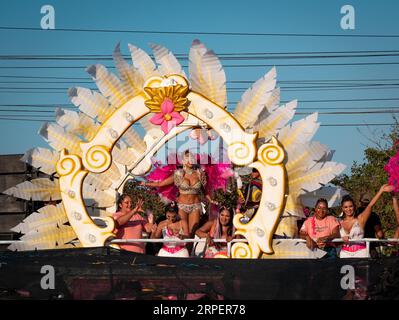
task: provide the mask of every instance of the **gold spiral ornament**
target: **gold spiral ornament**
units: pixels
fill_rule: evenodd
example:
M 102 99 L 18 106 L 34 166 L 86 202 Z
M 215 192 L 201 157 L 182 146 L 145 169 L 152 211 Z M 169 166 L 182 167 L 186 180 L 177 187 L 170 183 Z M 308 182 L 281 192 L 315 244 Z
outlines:
M 262 162 L 266 164 L 273 165 L 281 164 L 283 161 L 285 156 L 284 154 L 284 150 L 275 142 L 276 143 L 271 143 L 265 144 L 260 147 L 258 151 L 258 159 Z
M 240 142 L 235 142 L 228 146 L 228 156 L 231 161 L 238 165 L 246 165 L 252 162 L 253 159 L 255 155 L 254 152 L 254 148 L 251 149 L 246 143 L 242 142 L 238 141 Z
M 240 242 L 236 243 L 232 246 L 232 252 L 231 256 L 234 258 L 244 259 L 248 259 L 252 258 L 252 250 L 250 246 L 246 243 Z
M 111 156 L 108 150 L 103 146 L 99 145 L 97 145 L 90 147 L 90 148 L 86 153 L 84 159 L 84 164 L 87 169 L 92 172 L 96 173 L 100 173 L 105 171 L 110 167 L 112 160 Z
M 80 169 L 81 165 L 79 156 L 73 155 L 66 155 L 66 154 L 65 150 L 62 150 L 61 154 L 56 166 L 56 170 L 59 176 L 66 176 Z

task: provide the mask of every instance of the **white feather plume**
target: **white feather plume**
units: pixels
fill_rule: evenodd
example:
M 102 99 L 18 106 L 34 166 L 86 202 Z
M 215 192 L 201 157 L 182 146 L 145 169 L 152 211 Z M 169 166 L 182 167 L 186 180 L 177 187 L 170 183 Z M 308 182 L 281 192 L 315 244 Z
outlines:
M 178 74 L 186 77 L 185 73 L 181 65 L 173 54 L 170 50 L 164 47 L 157 44 L 149 44 L 152 49 L 155 59 L 158 64 L 158 69 L 161 75 L 165 75 Z
M 347 167 L 343 164 L 332 162 L 328 162 L 326 163 L 318 163 L 309 170 L 298 170 L 289 176 L 289 183 L 290 193 L 299 195 L 307 192 L 311 192 L 318 189 L 329 182 L 338 175 Z
M 138 158 L 138 154 L 139 153 L 135 152 L 134 148 L 129 148 L 126 144 L 121 141 L 116 145 L 115 145 L 112 151 L 112 157 L 114 160 L 116 162 L 123 165 L 128 166 L 132 165 L 136 160 Z
M 115 204 L 115 196 L 111 195 L 111 191 L 103 191 L 97 190 L 92 186 L 84 182 L 83 187 L 83 197 L 85 201 L 89 201 L 93 202 L 96 207 L 106 208 L 111 207 Z
M 85 141 L 89 141 L 94 138 L 97 132 L 100 127 L 95 121 L 84 113 L 80 112 L 79 113 L 74 111 L 58 108 L 55 110 L 56 116 L 56 121 L 60 126 L 64 128 L 66 132 L 82 137 Z
M 68 222 L 68 218 L 62 204 L 55 205 L 48 205 L 39 209 L 38 211 L 31 214 L 15 227 L 10 230 L 14 232 L 18 232 L 26 234 L 33 231 L 38 231 L 40 227 L 47 225 L 51 225 L 55 227 L 59 225 L 63 225 L 64 223 Z
M 32 250 L 37 249 L 41 250 L 48 249 L 59 249 L 73 246 L 67 243 L 77 238 L 76 234 L 72 227 L 64 225 L 56 226 L 48 225 L 43 227 L 38 231 L 33 231 L 26 234 L 21 237 L 21 246 L 17 242 L 17 245 L 8 247 L 12 250 L 17 250 L 21 251 L 26 250 Z
M 267 140 L 269 140 L 271 136 L 275 135 L 291 120 L 294 115 L 297 104 L 297 100 L 294 100 L 286 104 L 275 109 L 269 116 L 259 123 L 254 127 L 254 131 L 257 131 L 259 138 L 264 138 Z
M 118 108 L 129 100 L 133 95 L 127 91 L 124 84 L 112 73 L 108 71 L 106 67 L 100 64 L 89 66 L 86 70 L 92 77 L 95 81 L 97 85 L 103 96 L 107 98 L 112 105 L 116 108 Z
M 133 96 L 139 94 L 143 89 L 144 80 L 140 73 L 122 57 L 120 50 L 120 46 L 119 42 L 115 48 L 113 56 L 117 70 L 124 85 L 126 90 Z
M 259 114 L 257 119 L 253 125 L 254 127 L 256 126 L 269 116 L 273 111 L 279 107 L 280 99 L 280 88 L 275 88 L 274 90 L 273 88 L 271 95 L 267 101 L 264 108 L 263 108 Z
M 291 193 L 291 191 L 287 198 L 285 208 L 285 212 L 283 215 L 293 216 L 301 218 L 305 218 L 302 205 L 299 200 L 298 195 L 295 193 Z
M 59 158 L 59 153 L 56 151 L 44 148 L 36 147 L 27 151 L 21 159 L 23 161 L 38 169 L 42 172 L 51 175 L 56 172 L 56 165 Z
M 106 175 L 95 173 L 90 172 L 86 177 L 85 179 L 85 183 L 93 186 L 95 189 L 100 190 L 105 190 L 109 188 L 112 184 L 112 180 L 108 177 Z
M 226 107 L 227 103 L 226 84 L 226 77 L 222 66 L 218 58 L 213 51 L 209 51 L 199 40 L 194 40 L 189 52 L 189 67 L 192 90 L 202 94 L 215 103 L 222 107 Z
M 45 122 L 40 129 L 39 133 L 49 144 L 54 150 L 60 151 L 65 148 L 68 152 L 72 154 L 72 153 L 80 155 L 81 153 L 80 144 L 81 140 L 76 135 L 65 132 L 64 128 L 63 128 L 57 124 Z
M 129 44 L 128 45 L 129 49 L 131 53 L 131 57 L 133 62 L 134 67 L 137 69 L 144 81 L 153 76 L 158 76 L 159 74 L 155 64 L 151 58 L 146 52 L 139 48 L 133 45 Z
M 234 116 L 240 123 L 244 128 L 249 128 L 253 126 L 262 110 L 264 108 L 268 109 L 267 104 L 268 100 L 271 98 L 275 88 L 276 82 L 276 69 L 272 68 L 267 74 L 255 82 L 250 88 L 245 91 L 237 105 L 234 112 Z
M 103 122 L 115 111 L 115 107 L 111 105 L 105 97 L 99 93 L 95 91 L 90 90 L 86 88 L 77 87 L 75 88 L 71 88 L 68 92 L 69 97 L 71 101 L 75 106 L 79 107 L 81 111 L 89 116 L 94 119 L 98 119 L 98 121 Z
M 27 200 L 40 201 L 61 200 L 61 196 L 59 184 L 57 179 L 51 180 L 47 178 L 40 178 L 29 181 L 25 181 L 15 186 L 3 191 L 3 193 L 19 198 Z
M 308 143 L 302 144 L 297 144 L 296 147 L 287 154 L 287 159 L 286 168 L 289 175 L 293 174 L 297 170 L 301 170 L 301 169 L 305 170 L 309 169 L 315 165 L 328 151 L 328 147 L 316 141 L 313 141 Z
M 281 129 L 278 134 L 278 139 L 282 144 L 287 152 L 296 147 L 294 146 L 299 143 L 305 143 L 310 141 L 318 129 L 320 125 L 317 121 L 318 113 L 314 113 L 304 118 L 295 122 Z
M 341 200 L 343 196 L 348 194 L 348 192 L 342 188 L 334 185 L 328 185 L 320 188 L 312 192 L 310 192 L 300 196 L 300 200 L 303 205 L 309 207 L 314 207 L 316 203 L 317 199 L 323 198 L 327 200 L 329 208 L 341 206 Z
M 146 150 L 146 145 L 144 141 L 137 132 L 136 130 L 131 127 L 124 132 L 124 133 L 121 138 L 131 147 L 141 154 L 145 152 Z

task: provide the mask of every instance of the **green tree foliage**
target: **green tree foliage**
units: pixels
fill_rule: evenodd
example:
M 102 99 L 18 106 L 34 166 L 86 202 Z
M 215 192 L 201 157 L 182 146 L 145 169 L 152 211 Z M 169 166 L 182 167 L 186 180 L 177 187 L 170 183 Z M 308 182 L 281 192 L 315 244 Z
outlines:
M 373 146 L 365 148 L 364 155 L 364 163 L 360 163 L 354 162 L 351 168 L 350 175 L 342 174 L 332 181 L 335 185 L 340 186 L 349 192 L 358 205 L 360 200 L 364 196 L 370 199 L 375 195 L 383 184 L 388 183 L 388 175 L 384 168 L 390 158 L 398 152 L 399 129 L 399 124 L 394 117 L 396 123 L 391 129 L 390 133 L 385 134 L 381 134 L 377 140 L 373 140 Z M 384 194 L 372 211 L 379 214 L 385 231 L 387 236 L 392 236 L 396 227 L 396 221 L 392 203 L 392 196 L 389 194 Z
M 146 187 L 140 186 L 139 181 L 133 179 L 129 179 L 126 183 L 122 192 L 128 194 L 131 198 L 133 203 L 132 206 L 134 207 L 138 199 L 143 199 L 144 203 L 143 204 L 143 209 L 145 212 L 150 211 L 153 213 L 156 219 L 164 215 L 164 209 L 166 205 L 155 191 L 151 189 Z

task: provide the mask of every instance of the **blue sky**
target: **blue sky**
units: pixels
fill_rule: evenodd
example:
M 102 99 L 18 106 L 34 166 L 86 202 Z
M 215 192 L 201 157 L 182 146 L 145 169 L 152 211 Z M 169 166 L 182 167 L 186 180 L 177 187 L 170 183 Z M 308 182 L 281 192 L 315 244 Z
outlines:
M 317 1 L 313 0 L 247 1 L 111 1 L 1 1 L 0 27 L 40 27 L 42 5 L 48 4 L 54 6 L 56 28 L 180 31 L 266 33 L 305 33 L 354 35 L 369 34 L 399 34 L 399 2 L 394 0 L 370 1 Z M 15 30 L 0 30 L 0 55 L 36 55 L 81 54 L 111 55 L 116 43 L 121 42 L 122 53 L 128 54 L 127 44 L 131 43 L 150 52 L 148 44 L 152 42 L 161 44 L 178 54 L 187 53 L 193 39 L 198 38 L 217 53 L 363 51 L 399 50 L 397 38 L 301 37 L 151 34 L 121 33 L 66 32 Z M 39 104 L 55 106 L 69 103 L 66 90 L 38 90 L 8 89 L 13 87 L 46 88 L 53 87 L 94 86 L 90 84 L 79 84 L 77 80 L 71 80 L 67 83 L 21 83 L 20 81 L 36 81 L 31 79 L 13 78 L 8 76 L 33 76 L 85 78 L 89 80 L 84 67 L 97 62 L 112 65 L 113 61 L 17 61 L 0 59 L 0 87 L 7 89 L 0 89 L 0 110 L 12 109 L 7 105 L 24 104 Z M 369 101 L 351 101 L 320 103 L 300 102 L 310 100 L 339 100 L 399 98 L 397 87 L 388 89 L 316 90 L 293 89 L 281 90 L 283 101 L 298 99 L 298 112 L 305 112 L 310 107 L 325 113 L 326 108 L 343 108 L 339 111 L 360 111 L 364 108 L 390 108 L 398 106 L 398 101 L 393 100 Z M 280 86 L 300 86 L 302 80 L 343 80 L 394 79 L 398 78 L 399 65 L 277 67 L 278 81 L 301 81 L 295 84 L 281 84 Z M 334 159 L 350 167 L 353 161 L 362 161 L 364 147 L 372 144 L 365 136 L 373 137 L 373 130 L 388 130 L 389 126 L 361 127 L 321 127 L 314 138 L 336 150 Z M 0 154 L 22 153 L 29 148 L 47 145 L 37 133 L 42 123 L 0 119 Z M 317 63 L 398 62 L 398 57 L 314 59 L 274 59 L 258 61 L 222 61 L 224 65 L 239 64 L 294 64 Z M 357 123 L 393 123 L 391 114 L 362 114 L 358 115 L 319 115 L 322 124 Z M 248 80 L 255 81 L 266 73 L 271 67 L 232 68 L 225 67 L 227 80 Z M 342 30 L 340 26 L 341 15 L 340 10 L 344 4 L 350 4 L 355 8 L 356 30 Z M 14 68 L 18 66 L 68 66 L 82 66 L 74 69 Z M 238 101 L 244 91 L 227 93 L 229 101 Z M 250 84 L 229 84 L 229 88 L 246 87 Z M 13 112 L 0 111 L 1 116 Z M 28 119 L 34 113 L 26 113 Z

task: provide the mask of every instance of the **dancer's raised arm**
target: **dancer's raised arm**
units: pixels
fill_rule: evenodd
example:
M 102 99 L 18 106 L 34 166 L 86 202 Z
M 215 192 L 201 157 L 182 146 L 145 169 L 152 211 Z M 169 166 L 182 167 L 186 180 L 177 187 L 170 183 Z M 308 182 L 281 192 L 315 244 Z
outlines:
M 359 222 L 363 228 L 371 214 L 373 206 L 377 203 L 381 196 L 384 192 L 391 192 L 394 190 L 394 186 L 392 186 L 388 184 L 384 184 L 373 198 L 365 209 L 358 217 Z
M 143 212 L 142 205 L 143 205 L 143 201 L 142 199 L 138 199 L 137 203 L 134 209 L 130 210 L 130 212 L 126 214 L 122 215 L 116 219 L 117 225 L 118 226 L 122 226 L 127 223 L 131 219 L 133 215 L 139 212 Z
M 142 182 L 139 184 L 143 186 L 154 187 L 162 187 L 173 184 L 174 182 L 174 177 L 172 174 L 171 176 L 162 181 L 154 182 Z

